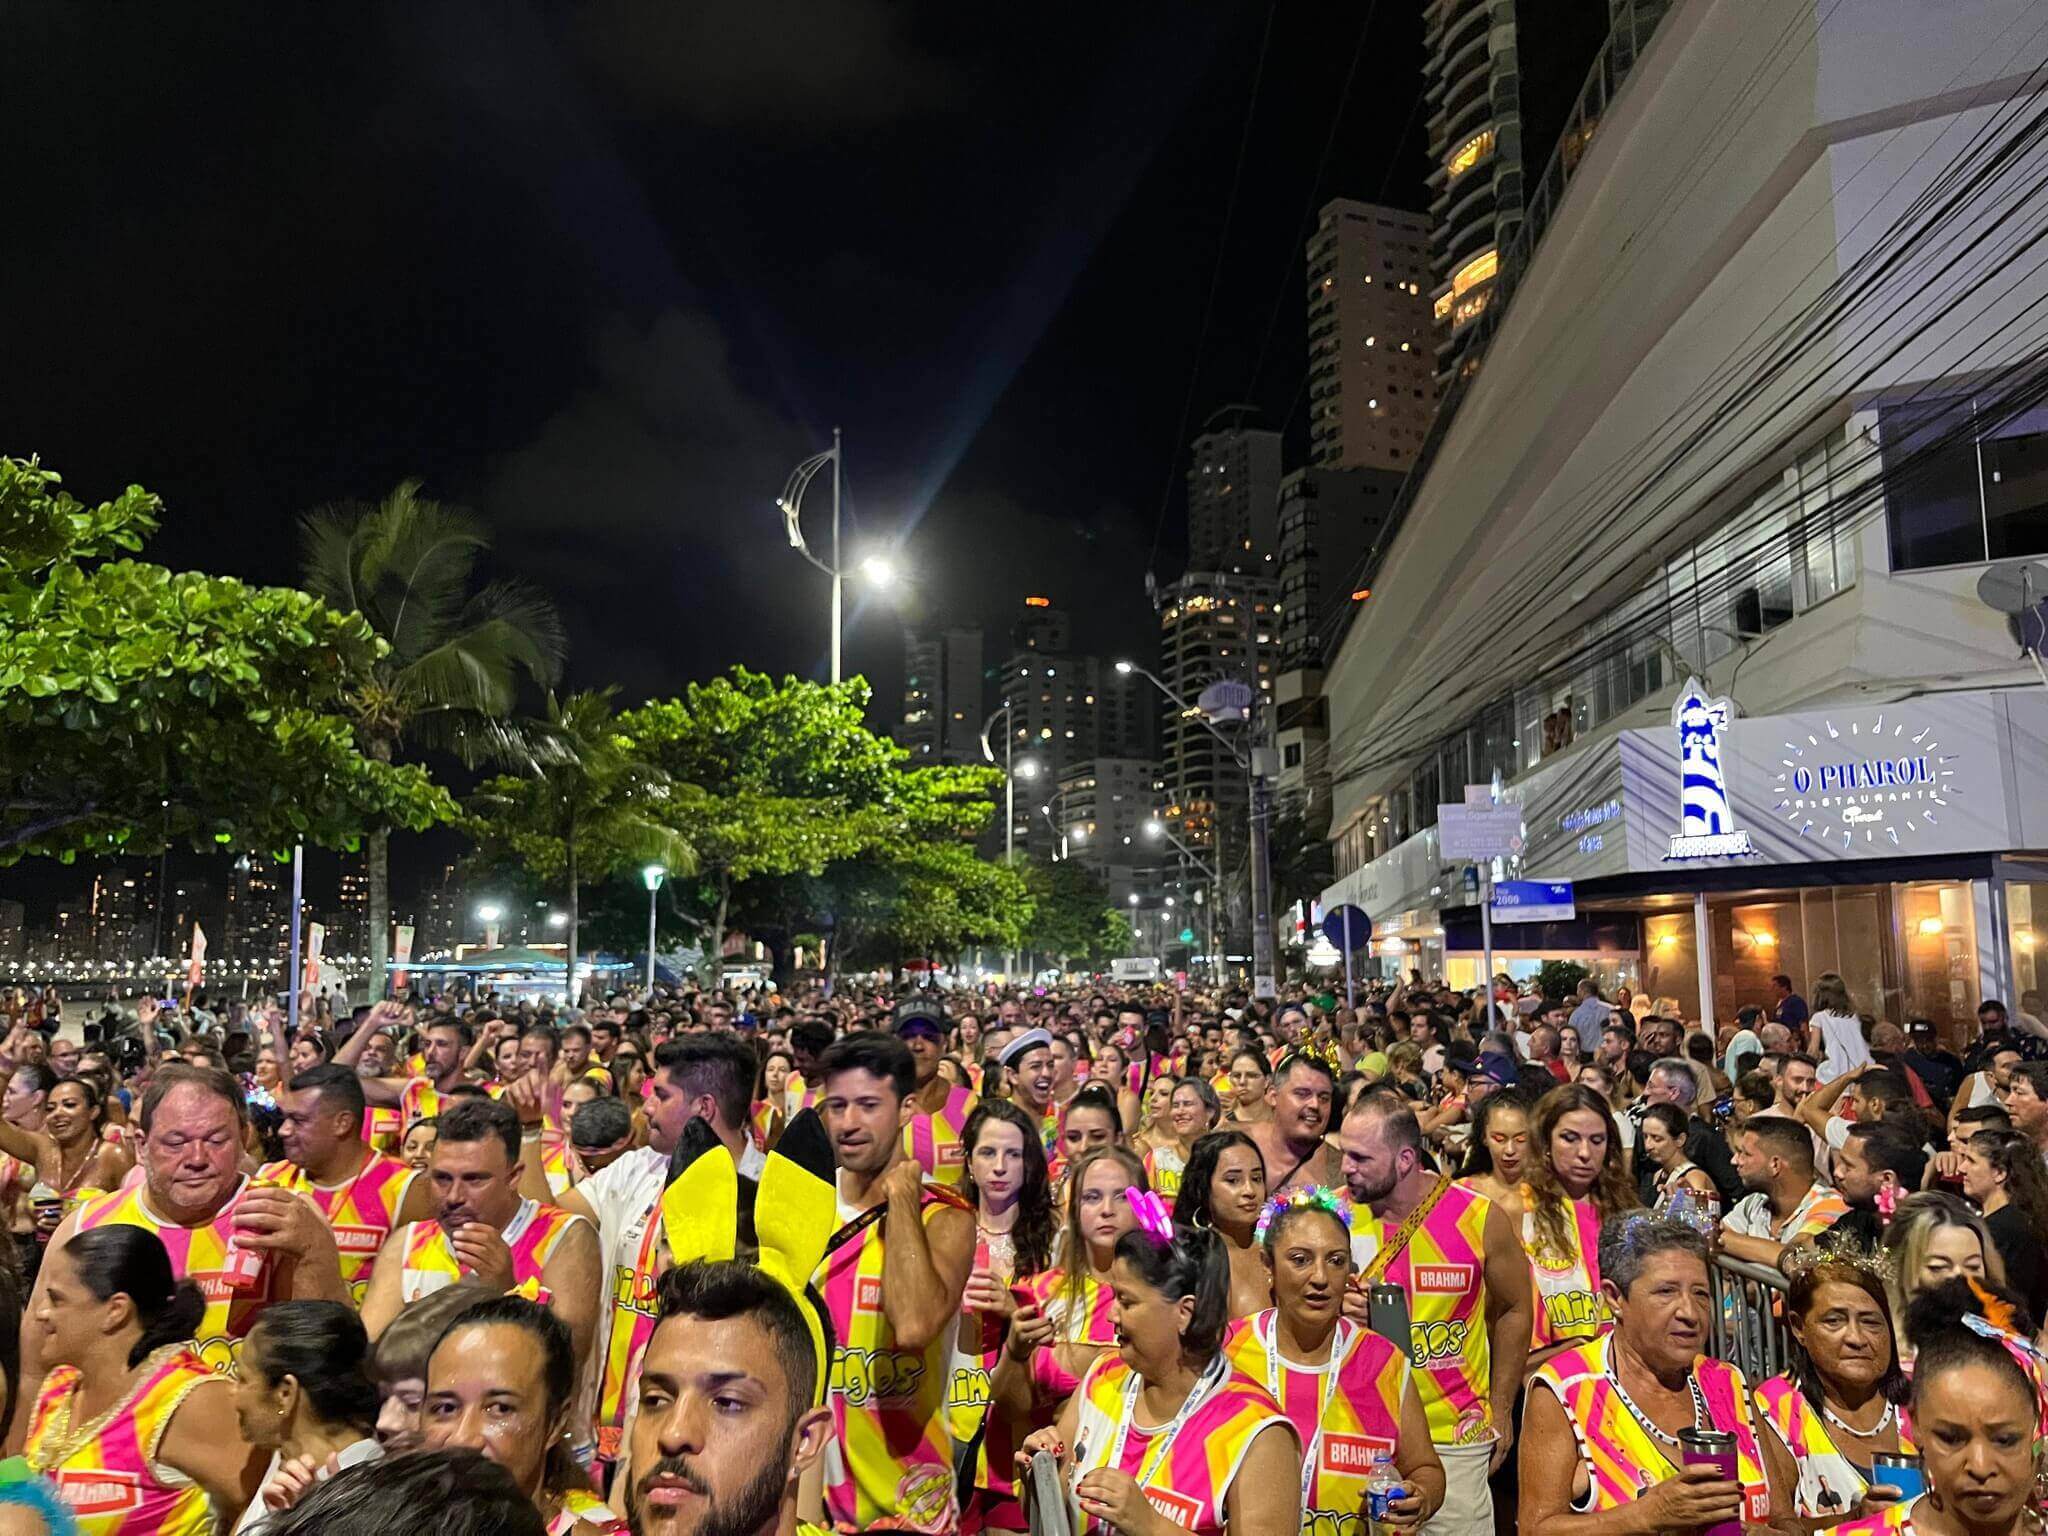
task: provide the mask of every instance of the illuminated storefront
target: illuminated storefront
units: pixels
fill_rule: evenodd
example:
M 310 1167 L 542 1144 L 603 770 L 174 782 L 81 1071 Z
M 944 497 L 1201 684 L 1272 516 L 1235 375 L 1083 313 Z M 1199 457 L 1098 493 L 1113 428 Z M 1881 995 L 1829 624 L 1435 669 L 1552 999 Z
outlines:
M 1727 701 L 1691 684 L 1680 692 L 1670 726 L 1625 731 L 1567 752 L 1504 787 L 1501 798 L 1524 807 L 1525 852 L 1496 871 L 1502 877 L 1574 882 L 1577 924 L 1495 928 L 1497 968 L 1525 976 L 1545 958 L 1577 958 L 1611 984 L 1626 984 L 1690 1018 L 1732 1019 L 1741 1004 L 1770 1002 L 1772 975 L 1786 973 L 1803 992 L 1822 971 L 1840 972 L 1862 1012 L 1898 1022 L 1925 1016 L 1961 1039 L 1985 996 L 2018 1003 L 2048 982 L 2048 956 L 2035 943 L 2048 918 L 2048 689 L 1958 691 L 1775 716 L 1741 717 Z M 1401 912 L 1405 928 L 1442 928 L 1442 974 L 1456 986 L 1478 981 L 1478 918 L 1463 869 L 1443 863 L 1432 827 L 1332 887 L 1324 899 Z

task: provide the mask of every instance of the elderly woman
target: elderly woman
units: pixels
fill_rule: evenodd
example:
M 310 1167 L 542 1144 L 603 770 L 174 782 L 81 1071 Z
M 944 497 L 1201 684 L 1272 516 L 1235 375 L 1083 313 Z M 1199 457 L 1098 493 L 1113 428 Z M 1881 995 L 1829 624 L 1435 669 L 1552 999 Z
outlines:
M 1786 1317 L 1796 1347 L 1793 1369 L 1756 1387 L 1756 1407 L 1766 1432 L 1761 1438 L 1771 1482 L 1786 1492 L 1791 1517 L 1809 1531 L 1884 1508 L 1900 1493 L 1872 1470 L 1875 1456 L 1915 1451 L 1902 1408 L 1908 1393 L 1908 1380 L 1899 1366 L 1889 1302 L 1881 1275 L 1873 1264 L 1842 1256 L 1798 1264 L 1788 1292 Z
M 1692 1532 L 1731 1522 L 1762 1523 L 1771 1518 L 1772 1498 L 1742 1375 L 1732 1365 L 1704 1357 L 1712 1311 L 1705 1240 L 1688 1226 L 1646 1214 L 1607 1221 L 1598 1243 L 1602 1294 L 1616 1320 L 1612 1330 L 1566 1348 L 1533 1373 L 1528 1393 L 1521 1461 L 1520 1529 L 1530 1536 L 1617 1536 L 1624 1532 Z M 1686 1430 L 1724 1431 L 1735 1439 L 1738 1477 L 1729 1481 L 1712 1467 L 1686 1466 L 1679 1437 Z

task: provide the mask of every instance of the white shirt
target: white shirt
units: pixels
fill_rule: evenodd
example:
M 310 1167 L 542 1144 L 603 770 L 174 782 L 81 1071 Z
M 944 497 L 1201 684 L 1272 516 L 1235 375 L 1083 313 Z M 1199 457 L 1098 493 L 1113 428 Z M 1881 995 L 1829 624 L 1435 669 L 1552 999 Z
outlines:
M 1864 1039 L 1860 1020 L 1854 1015 L 1825 1011 L 1812 1014 L 1808 1023 L 1817 1036 L 1823 1053 L 1817 1072 L 1818 1080 L 1826 1084 L 1872 1061 L 1872 1056 Z
M 597 1215 L 602 1260 L 608 1272 L 617 1261 L 617 1247 L 624 1234 L 639 1223 L 653 1207 L 665 1187 L 670 1157 L 647 1146 L 623 1153 L 616 1161 L 574 1186 L 576 1191 Z

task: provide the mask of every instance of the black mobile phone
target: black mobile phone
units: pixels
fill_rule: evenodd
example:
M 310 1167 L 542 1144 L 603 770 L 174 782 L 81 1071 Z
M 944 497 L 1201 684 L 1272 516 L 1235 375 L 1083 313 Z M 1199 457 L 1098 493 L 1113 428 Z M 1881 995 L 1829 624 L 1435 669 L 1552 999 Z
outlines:
M 1407 1293 L 1401 1286 L 1380 1282 L 1370 1285 L 1368 1299 L 1368 1328 L 1406 1353 L 1412 1348 L 1412 1333 Z

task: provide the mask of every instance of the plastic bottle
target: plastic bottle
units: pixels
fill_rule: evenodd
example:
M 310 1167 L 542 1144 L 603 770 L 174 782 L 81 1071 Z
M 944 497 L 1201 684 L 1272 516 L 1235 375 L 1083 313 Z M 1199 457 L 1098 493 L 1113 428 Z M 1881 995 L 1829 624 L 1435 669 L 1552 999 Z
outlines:
M 1374 1453 L 1367 1484 L 1367 1514 L 1374 1536 L 1380 1536 L 1395 1529 L 1390 1516 L 1391 1502 L 1406 1496 L 1405 1487 L 1400 1483 L 1390 1450 L 1379 1450 Z

